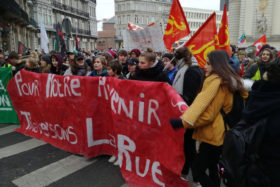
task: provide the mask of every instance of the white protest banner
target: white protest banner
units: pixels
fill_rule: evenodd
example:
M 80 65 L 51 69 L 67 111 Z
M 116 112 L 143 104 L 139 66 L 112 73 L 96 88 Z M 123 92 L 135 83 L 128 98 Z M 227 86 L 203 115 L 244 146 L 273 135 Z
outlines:
M 166 51 L 163 39 L 163 34 L 160 26 L 156 24 L 153 25 L 140 30 L 124 30 L 123 33 L 124 49 L 129 51 L 136 48 L 140 50 L 146 50 L 147 48 L 151 48 L 155 51 Z

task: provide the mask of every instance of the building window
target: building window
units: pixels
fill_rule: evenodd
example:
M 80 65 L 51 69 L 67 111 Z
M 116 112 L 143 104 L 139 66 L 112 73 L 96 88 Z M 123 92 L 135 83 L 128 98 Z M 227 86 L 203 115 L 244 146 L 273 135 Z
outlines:
M 138 15 L 135 15 L 135 23 L 138 23 Z
M 121 24 L 121 17 L 119 16 L 117 17 L 118 23 L 119 24 Z
M 145 4 L 142 4 L 141 6 L 141 10 L 144 11 L 145 11 Z
M 122 23 L 125 24 L 126 22 L 125 18 L 127 17 L 123 16 L 122 17 Z
M 135 6 L 135 10 L 139 10 L 139 4 L 136 3 Z

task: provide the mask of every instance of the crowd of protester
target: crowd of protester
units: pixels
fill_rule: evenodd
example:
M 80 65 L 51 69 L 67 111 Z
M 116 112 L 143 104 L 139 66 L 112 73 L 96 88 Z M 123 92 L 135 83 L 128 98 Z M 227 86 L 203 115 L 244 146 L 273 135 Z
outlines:
M 91 51 L 70 51 L 63 57 L 58 53 L 52 51 L 48 54 L 39 54 L 35 51 L 28 51 L 28 54 L 19 54 L 15 52 L 11 52 L 6 60 L 4 54 L 0 52 L 0 67 L 12 67 L 14 74 L 22 69 L 38 73 L 50 73 L 58 75 L 95 76 L 108 76 L 120 79 L 165 82 L 173 87 L 190 107 L 179 119 L 169 120 L 174 129 L 186 127 L 184 141 L 184 150 L 186 161 L 182 171 L 182 179 L 189 180 L 189 172 L 191 170 L 195 186 L 212 187 L 220 187 L 220 179 L 217 166 L 222 149 L 225 135 L 224 121 L 221 113 L 221 109 L 226 113 L 230 112 L 233 105 L 233 94 L 238 91 L 242 97 L 248 100 L 243 117 L 249 124 L 259 120 L 264 116 L 269 118 L 266 122 L 265 138 L 260 153 L 262 165 L 270 181 L 270 186 L 279 186 L 280 183 L 276 180 L 280 177 L 277 170 L 280 163 L 280 154 L 278 150 L 280 143 L 280 127 L 278 123 L 279 119 L 280 97 L 280 62 L 277 49 L 265 44 L 256 55 L 252 47 L 238 49 L 232 45 L 231 49 L 232 55 L 228 56 L 227 52 L 220 50 L 213 51 L 208 55 L 204 69 L 198 66 L 195 58 L 187 47 L 182 47 L 171 53 L 157 53 L 149 48 L 145 51 L 135 49 L 128 51 L 122 49 L 118 51 L 110 49 L 105 52 Z M 245 79 L 254 82 L 250 92 L 244 85 Z M 115 165 L 119 165 L 117 157 L 113 156 L 108 160 Z

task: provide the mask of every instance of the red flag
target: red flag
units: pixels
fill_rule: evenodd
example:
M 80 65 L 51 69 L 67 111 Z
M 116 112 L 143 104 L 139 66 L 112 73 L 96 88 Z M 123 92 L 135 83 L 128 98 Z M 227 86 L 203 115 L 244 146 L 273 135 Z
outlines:
M 79 40 L 76 34 L 75 38 L 76 42 L 76 50 L 80 49 L 79 48 Z
M 192 37 L 184 46 L 188 47 L 189 48 L 191 52 L 197 60 L 198 61 L 198 65 L 203 68 L 205 66 L 206 62 L 207 55 L 214 50 L 219 48 L 219 44 L 217 32 L 216 19 L 216 13 L 214 12 L 199 29 Z
M 257 55 L 262 47 L 262 46 L 266 44 L 266 35 L 264 35 L 256 41 L 253 45 L 257 47 L 256 48 L 255 54 Z
M 190 31 L 185 15 L 181 6 L 179 0 L 173 0 L 173 1 L 170 12 L 168 21 L 165 32 L 164 37 L 164 42 L 166 47 L 170 52 L 172 49 L 172 44 L 178 40 L 179 40 L 184 37 L 186 37 L 190 32 Z
M 227 10 L 226 3 L 224 6 L 223 15 L 219 29 L 218 37 L 219 39 L 219 48 L 227 51 L 229 55 L 230 56 L 231 56 L 230 43 L 229 32 L 228 25 Z

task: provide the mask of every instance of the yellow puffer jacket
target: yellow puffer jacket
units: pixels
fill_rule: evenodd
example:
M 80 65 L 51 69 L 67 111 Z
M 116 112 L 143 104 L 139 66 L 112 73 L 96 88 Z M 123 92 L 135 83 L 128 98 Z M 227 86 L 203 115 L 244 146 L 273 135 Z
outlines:
M 233 94 L 229 91 L 227 87 L 221 85 L 221 79 L 217 74 L 212 74 L 205 79 L 202 90 L 197 96 L 193 103 L 185 113 L 181 117 L 183 123 L 186 128 L 194 128 L 193 139 L 207 143 L 215 146 L 219 146 L 223 144 L 225 134 L 224 123 L 223 118 L 220 111 L 222 107 L 226 114 L 231 111 L 232 106 L 233 102 Z M 245 92 L 241 94 L 243 98 L 247 98 L 249 93 Z

